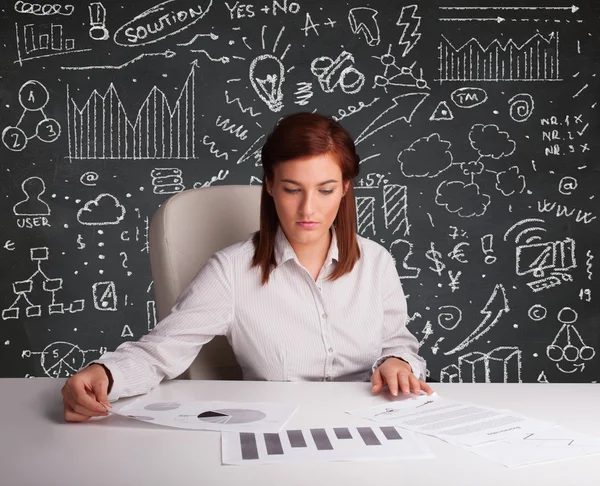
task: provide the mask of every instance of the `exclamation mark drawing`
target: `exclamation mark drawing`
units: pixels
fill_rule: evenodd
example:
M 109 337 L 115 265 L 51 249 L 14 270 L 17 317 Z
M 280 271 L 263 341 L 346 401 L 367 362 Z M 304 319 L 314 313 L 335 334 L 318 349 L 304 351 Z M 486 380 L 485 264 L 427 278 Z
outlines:
M 484 260 L 487 265 L 495 263 L 497 259 L 493 252 L 493 234 L 488 234 L 481 237 L 481 243 L 483 252 L 485 256 Z
M 89 33 L 91 39 L 96 40 L 107 40 L 110 36 L 105 24 L 106 16 L 106 10 L 102 3 L 98 2 L 94 2 L 89 5 L 90 24 Z

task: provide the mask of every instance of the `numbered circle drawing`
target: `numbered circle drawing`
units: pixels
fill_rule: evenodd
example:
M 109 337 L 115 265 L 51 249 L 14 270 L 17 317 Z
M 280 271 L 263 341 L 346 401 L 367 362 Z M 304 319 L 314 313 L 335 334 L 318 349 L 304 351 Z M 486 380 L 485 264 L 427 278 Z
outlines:
M 144 409 L 152 411 L 164 411 L 173 410 L 178 408 L 181 406 L 180 403 L 174 402 L 159 402 L 155 403 L 149 404 L 144 407 Z
M 47 118 L 39 122 L 36 128 L 36 134 L 42 142 L 52 142 L 56 140 L 59 136 L 61 132 L 61 128 L 59 124 L 56 120 L 51 118 Z
M 213 423 L 226 424 L 238 424 L 255 422 L 263 419 L 267 416 L 262 411 L 246 409 L 220 409 L 216 410 L 211 410 L 203 412 L 198 415 L 198 418 L 202 421 Z
M 33 111 L 43 109 L 49 100 L 49 94 L 45 87 L 39 82 L 34 80 L 30 80 L 22 85 L 21 89 L 19 91 L 19 100 L 24 109 Z
M 76 345 L 66 342 L 54 342 L 47 346 L 43 351 L 41 355 L 41 365 L 47 376 L 54 378 L 64 378 L 69 377 L 78 372 L 84 364 L 85 358 L 84 352 Z
M 18 127 L 13 127 L 9 126 L 4 129 L 2 133 L 2 140 L 5 146 L 10 150 L 15 151 L 19 151 L 23 150 L 26 146 L 28 140 L 26 135 L 23 130 Z

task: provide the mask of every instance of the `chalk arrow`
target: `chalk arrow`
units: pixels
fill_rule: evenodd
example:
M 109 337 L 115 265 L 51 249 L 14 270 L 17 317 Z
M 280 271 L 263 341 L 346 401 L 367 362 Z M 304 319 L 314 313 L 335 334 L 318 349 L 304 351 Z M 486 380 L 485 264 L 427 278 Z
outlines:
M 568 370 L 562 369 L 558 363 L 556 365 L 559 370 L 564 373 L 573 373 L 577 371 L 582 372 L 584 371 L 585 367 L 585 363 L 578 364 L 574 364 L 574 369 Z
M 479 7 L 475 6 L 475 7 L 454 6 L 446 7 L 440 7 L 440 10 L 569 10 L 573 13 L 575 13 L 580 9 L 575 5 L 570 6 L 523 6 L 507 7 L 501 6 Z
M 482 336 L 495 326 L 498 322 L 503 314 L 510 311 L 504 288 L 501 284 L 497 284 L 494 289 L 488 301 L 480 312 L 486 316 L 479 325 L 463 342 L 453 349 L 444 353 L 446 355 L 454 354 L 454 353 L 463 349 Z
M 483 22 L 488 21 L 493 21 L 499 23 L 500 23 L 506 20 L 505 19 L 499 16 L 498 17 L 490 18 L 440 18 L 441 21 L 454 21 L 458 22 L 475 21 Z
M 362 33 L 364 36 L 369 46 L 377 46 L 380 42 L 380 33 L 378 24 L 376 18 L 378 12 L 372 8 L 364 7 L 358 7 L 351 10 L 348 17 L 352 32 L 356 34 Z
M 429 95 L 426 93 L 407 93 L 393 98 L 393 105 L 388 108 L 369 124 L 356 139 L 355 144 L 358 144 L 378 131 L 400 120 L 403 120 L 410 124 L 413 116 L 417 110 Z

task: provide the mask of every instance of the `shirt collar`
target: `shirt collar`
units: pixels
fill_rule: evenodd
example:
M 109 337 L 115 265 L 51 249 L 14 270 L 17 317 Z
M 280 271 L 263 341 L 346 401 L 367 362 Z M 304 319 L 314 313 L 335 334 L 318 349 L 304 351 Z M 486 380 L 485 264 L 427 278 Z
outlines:
M 279 224 L 278 227 L 275 239 L 275 258 L 278 266 L 293 258 L 298 264 L 299 262 L 296 255 L 292 247 Z M 331 232 L 332 236 L 329 249 L 324 264 L 326 266 L 330 265 L 334 260 L 337 262 L 339 258 L 339 252 L 335 228 L 332 228 Z

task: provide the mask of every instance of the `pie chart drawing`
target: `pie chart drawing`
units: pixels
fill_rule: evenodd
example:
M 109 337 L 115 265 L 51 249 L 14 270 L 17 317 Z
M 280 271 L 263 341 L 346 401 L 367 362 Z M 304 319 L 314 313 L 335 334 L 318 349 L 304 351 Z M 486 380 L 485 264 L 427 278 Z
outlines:
M 220 424 L 239 424 L 256 422 L 266 418 L 266 414 L 259 410 L 243 409 L 220 409 L 216 410 L 210 410 L 200 413 L 197 418 L 202 421 Z
M 151 411 L 164 411 L 173 410 L 178 408 L 181 406 L 180 403 L 174 402 L 158 402 L 156 403 L 152 403 L 145 406 L 144 409 Z

